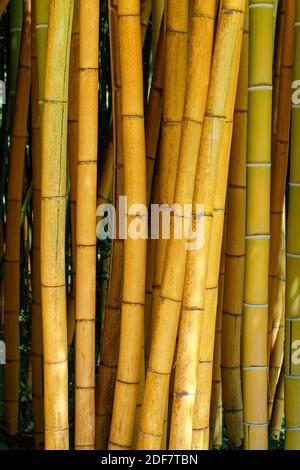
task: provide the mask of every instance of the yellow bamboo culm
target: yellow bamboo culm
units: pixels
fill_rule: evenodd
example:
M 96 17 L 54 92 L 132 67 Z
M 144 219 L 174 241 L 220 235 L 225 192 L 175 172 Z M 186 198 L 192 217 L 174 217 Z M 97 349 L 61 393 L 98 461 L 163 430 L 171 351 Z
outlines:
M 93 450 L 95 440 L 95 322 L 96 300 L 96 215 L 97 181 L 98 125 L 98 70 L 100 6 L 98 0 L 79 0 L 79 100 L 78 123 L 78 154 L 77 177 L 76 220 L 76 299 L 75 303 L 76 333 L 75 351 L 76 359 L 75 410 L 75 448 L 83 450 Z
M 68 399 L 67 325 L 66 314 L 65 253 L 66 180 L 66 170 L 68 90 L 69 60 L 74 0 L 51 0 L 49 4 L 49 25 L 46 51 L 44 105 L 42 124 L 42 172 L 41 189 L 42 193 L 41 214 L 41 250 L 43 254 L 41 261 L 42 301 L 43 325 L 44 363 L 45 440 L 45 448 L 49 450 L 65 450 L 69 448 Z
M 272 411 L 272 415 L 269 428 L 270 437 L 275 440 L 279 440 L 282 432 L 282 425 L 284 413 L 284 367 L 282 367 L 277 387 Z
M 158 302 L 158 307 L 155 313 L 156 322 L 154 326 L 141 421 L 138 444 L 139 448 L 161 449 L 164 425 L 164 419 L 167 403 L 170 376 L 173 360 L 180 313 L 180 304 L 183 290 L 186 254 L 185 244 L 187 240 L 175 240 L 173 231 L 167 245 L 165 260 L 165 265 Z M 171 231 L 178 222 L 182 225 L 184 204 L 191 204 L 193 195 L 193 189 L 196 170 L 209 76 L 211 48 L 208 52 L 208 61 L 201 40 L 201 33 L 205 39 L 205 33 L 210 31 L 206 24 L 202 31 L 200 27 L 203 15 L 199 2 L 195 1 L 193 8 L 192 16 L 196 18 L 191 36 L 191 44 L 187 67 L 187 80 L 177 172 L 175 187 L 174 202 L 176 206 L 171 223 Z M 176 10 L 170 1 L 167 11 L 167 19 L 173 19 Z M 204 2 L 204 10 L 210 12 L 210 6 L 212 2 Z M 188 8 L 184 12 L 186 16 L 186 22 L 182 27 L 187 28 Z M 153 399 L 156 403 L 152 408 L 148 406 Z M 170 25 L 167 25 L 167 32 L 171 32 Z M 181 38 L 184 42 L 185 28 Z M 174 447 L 171 440 L 170 447 Z M 153 413 L 154 419 L 150 419 Z M 208 20 L 208 25 L 212 22 Z M 153 420 L 153 424 L 148 421 Z M 168 328 L 164 327 L 168 324 Z M 211 31 L 212 36 L 213 26 Z
M 172 205 L 173 202 L 181 133 L 186 79 L 187 47 L 188 17 L 188 1 L 178 2 L 174 0 L 167 0 L 166 4 L 164 22 L 165 20 L 165 56 L 164 89 L 163 111 L 161 137 L 160 164 L 160 172 L 158 192 L 158 203 Z M 167 241 L 160 236 L 155 245 L 155 254 L 152 293 L 151 315 L 150 330 L 149 334 L 151 340 L 156 320 L 156 315 L 164 266 Z
M 146 36 L 148 24 L 150 18 L 152 5 L 151 4 L 151 0 L 141 0 L 141 9 L 140 13 L 141 17 L 141 35 L 142 43 L 143 45 Z
M 9 435 L 15 435 L 18 431 L 19 409 L 19 375 L 20 371 L 19 330 L 20 268 L 20 232 L 23 185 L 23 178 L 28 111 L 30 91 L 31 69 L 31 0 L 26 0 L 23 24 L 15 100 L 12 124 L 11 141 L 8 174 L 6 238 L 4 293 L 4 331 L 6 346 L 6 362 L 4 374 L 4 421 Z
M 285 207 L 282 216 L 281 243 L 281 247 L 279 257 L 278 285 L 273 314 L 274 312 L 273 323 L 271 333 L 271 353 L 270 357 L 269 370 L 268 401 L 268 419 L 270 423 L 273 411 L 273 406 L 275 398 L 275 394 L 277 389 L 283 362 L 284 350 L 285 309 L 285 298 L 286 276 L 286 237 L 285 232 L 286 228 Z M 273 341 L 274 343 L 272 348 Z
M 300 450 L 300 404 L 299 400 L 300 386 L 300 366 L 299 359 L 300 325 L 300 290 L 299 286 L 300 260 L 300 238 L 299 213 L 300 191 L 300 160 L 299 155 L 300 135 L 299 131 L 300 119 L 300 107 L 294 105 L 294 95 L 292 95 L 291 139 L 290 160 L 289 191 L 287 241 L 286 268 L 286 311 L 285 334 L 285 408 L 285 450 Z M 300 31 L 299 27 L 300 17 L 300 5 L 297 1 L 295 25 L 295 59 L 293 73 L 293 81 L 299 80 L 300 74 Z
M 268 275 L 270 232 L 270 186 L 271 164 L 271 130 L 272 108 L 273 16 L 273 1 L 269 0 L 263 3 L 257 0 L 250 0 L 249 5 L 249 85 L 248 110 L 247 178 L 246 245 L 243 335 L 243 387 L 244 409 L 244 440 L 245 449 L 252 450 L 268 449 L 267 393 L 268 381 L 267 332 L 268 328 Z
M 285 9 L 284 17 L 283 40 L 280 63 L 280 74 L 279 79 L 278 94 L 276 139 L 273 143 L 272 167 L 271 176 L 271 198 L 270 231 L 271 235 L 270 246 L 270 257 L 269 278 L 271 282 L 269 296 L 268 348 L 269 357 L 272 349 L 272 328 L 273 320 L 278 323 L 280 319 L 274 319 L 276 300 L 276 295 L 279 285 L 278 278 L 281 238 L 281 230 L 288 163 L 290 127 L 291 100 L 292 69 L 294 58 L 294 34 L 295 12 L 296 4 L 295 0 L 284 0 L 283 5 Z
M 177 204 L 192 204 L 194 193 L 194 185 L 199 163 L 199 155 L 205 109 L 209 87 L 215 19 L 215 1 L 208 0 L 204 2 L 200 1 L 195 1 L 191 8 L 190 18 L 189 50 L 187 68 L 187 82 L 185 99 L 183 124 L 180 148 L 180 155 L 178 168 L 174 201 Z M 175 372 L 172 405 L 172 415 L 170 431 L 170 449 L 190 449 L 192 444 L 192 400 L 189 400 L 189 394 L 193 398 L 189 388 L 189 377 L 190 369 L 186 368 L 189 361 L 188 355 L 190 350 L 187 346 L 189 339 L 184 333 L 192 331 L 189 322 L 189 316 L 181 311 L 181 317 L 177 350 L 175 363 L 176 367 Z M 171 299 L 177 299 L 176 311 L 177 321 L 175 333 L 175 341 L 179 324 L 180 313 L 182 297 L 184 292 L 185 267 L 188 254 L 186 241 L 185 239 L 173 254 L 168 244 L 166 261 L 170 266 L 173 257 L 173 271 L 177 270 L 181 275 L 180 284 L 177 279 L 175 286 L 177 291 L 171 292 Z M 178 256 L 182 257 L 182 274 L 178 268 Z M 185 169 L 187 180 L 182 183 L 180 177 Z M 184 167 L 189 167 L 194 173 L 188 173 Z M 170 271 L 169 283 L 172 284 L 172 275 Z M 179 187 L 181 182 L 183 190 Z M 191 224 L 193 215 L 191 212 Z M 184 183 L 189 188 L 185 188 Z M 195 240 L 195 244 L 199 241 Z
M 42 331 L 41 289 L 40 268 L 40 241 L 41 181 L 40 146 L 39 80 L 38 73 L 38 52 L 37 31 L 36 0 L 32 0 L 32 24 L 31 65 L 32 69 L 31 92 L 32 133 L 32 155 L 33 177 L 33 215 L 34 219 L 32 249 L 32 320 L 31 357 L 32 379 L 32 389 L 33 411 L 35 448 L 39 449 L 44 441 L 44 412 L 43 389 L 43 354 Z
M 152 24 L 152 52 L 153 62 L 155 61 L 157 48 L 158 44 L 159 35 L 161 27 L 165 3 L 163 0 L 152 0 L 152 14 L 151 18 Z
M 227 239 L 225 261 L 225 279 L 222 321 L 221 360 L 222 382 L 222 392 L 224 407 L 224 419 L 230 445 L 238 448 L 242 445 L 243 431 L 243 407 L 240 366 L 241 332 L 244 286 L 245 227 L 246 191 L 246 165 L 247 131 L 248 76 L 248 12 L 246 11 L 244 26 L 240 68 L 233 122 L 233 131 L 228 184 L 228 212 Z
M 71 237 L 72 278 L 71 289 L 68 295 L 67 302 L 67 321 L 68 343 L 68 350 L 69 352 L 74 338 L 75 328 L 76 268 L 76 210 L 77 188 L 77 171 L 78 149 L 78 135 L 79 89 L 79 0 L 74 0 L 74 6 L 73 23 L 71 41 L 69 80 L 69 96 L 68 119 L 68 160 L 70 187 L 70 197 Z
M 124 241 L 117 237 L 112 242 L 110 255 L 111 259 L 110 273 L 106 303 L 103 330 L 96 394 L 96 422 L 95 445 L 96 449 L 106 449 L 108 445 L 113 404 L 115 381 L 118 361 L 120 334 L 123 265 L 124 261 Z M 113 121 L 113 138 L 110 151 L 112 164 L 114 163 L 114 170 L 112 167 L 113 185 L 113 200 L 118 210 L 119 206 L 119 196 L 124 195 L 124 167 L 122 137 L 121 82 L 118 29 L 117 8 L 117 0 L 111 0 L 109 4 L 109 20 L 110 36 L 111 66 Z M 101 203 L 105 195 L 105 191 L 109 187 L 104 183 L 105 167 L 102 176 L 103 182 L 100 189 Z M 116 228 L 118 234 L 118 222 Z
M 142 237 L 136 240 L 129 238 L 125 239 L 124 248 L 124 266 L 120 347 L 110 434 L 109 449 L 116 449 L 131 448 L 132 444 L 138 388 L 140 377 L 140 364 L 144 330 L 145 277 L 146 271 L 146 239 L 144 238 L 147 228 L 146 213 L 141 209 L 142 205 L 146 208 L 146 166 L 142 66 L 142 51 L 140 13 L 140 0 L 118 0 L 118 25 L 122 91 L 122 120 L 125 186 L 125 194 L 127 198 L 127 216 L 128 224 L 140 224 Z

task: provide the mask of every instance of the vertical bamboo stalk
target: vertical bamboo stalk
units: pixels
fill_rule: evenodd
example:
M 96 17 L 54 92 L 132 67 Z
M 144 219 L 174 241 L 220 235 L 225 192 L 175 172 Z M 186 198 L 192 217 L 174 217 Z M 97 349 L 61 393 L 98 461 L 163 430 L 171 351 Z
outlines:
M 243 431 L 243 411 L 240 364 L 241 334 L 243 299 L 245 240 L 246 181 L 247 118 L 248 86 L 248 11 L 246 11 L 244 27 L 239 77 L 234 115 L 232 145 L 231 152 L 229 173 L 227 238 L 225 268 L 225 281 L 222 320 L 221 366 L 222 374 L 222 393 L 224 405 L 224 418 L 230 444 L 236 447 L 240 447 L 242 443 Z
M 20 287 L 19 283 L 20 273 L 20 227 L 23 186 L 23 178 L 26 138 L 27 123 L 30 89 L 31 65 L 31 1 L 27 0 L 25 4 L 25 13 L 22 32 L 20 58 L 19 62 L 13 119 L 12 126 L 7 195 L 7 216 L 5 266 L 5 275 L 4 294 L 5 298 L 4 315 L 4 321 L 6 348 L 5 383 L 4 398 L 4 419 L 7 426 L 7 430 L 10 435 L 15 435 L 18 431 L 19 405 L 19 381 L 20 363 L 19 340 L 19 307 Z
M 258 449 L 267 449 L 268 443 L 267 395 L 268 379 L 267 336 L 268 324 L 268 275 L 270 232 L 270 202 L 271 144 L 272 90 L 273 28 L 273 0 L 269 0 L 263 3 L 257 0 L 249 0 L 249 75 L 248 135 L 247 156 L 247 202 L 244 310 L 243 341 L 243 384 L 245 448 L 249 450 Z
M 300 228 L 299 223 L 300 181 L 299 134 L 300 114 L 300 106 L 293 102 L 292 109 L 291 144 L 290 157 L 289 194 L 287 236 L 286 271 L 286 310 L 285 333 L 285 360 L 284 364 L 285 374 L 284 385 L 285 405 L 285 431 L 286 435 L 285 446 L 287 450 L 300 450 L 300 405 L 299 407 L 300 379 L 299 346 L 300 342 L 300 291 L 299 287 L 300 259 Z M 300 30 L 299 26 L 300 18 L 300 5 L 297 1 L 296 11 L 295 32 L 295 60 L 293 72 L 293 80 L 299 80 L 300 74 Z
M 79 87 L 78 144 L 77 189 L 76 214 L 76 300 L 75 304 L 76 316 L 76 344 L 75 348 L 76 360 L 75 417 L 75 449 L 89 450 L 94 448 L 95 434 L 95 321 L 96 299 L 96 214 L 98 129 L 98 64 L 99 42 L 99 23 L 100 7 L 99 0 L 79 0 Z
M 31 357 L 32 379 L 32 390 L 33 408 L 34 430 L 35 447 L 39 448 L 44 440 L 44 419 L 43 374 L 43 353 L 42 330 L 41 289 L 40 266 L 40 238 L 41 228 L 40 224 L 41 214 L 41 173 L 40 150 L 40 133 L 39 98 L 38 54 L 37 29 L 36 6 L 36 0 L 32 0 L 32 19 L 31 32 L 32 36 L 31 53 L 32 80 L 31 81 L 31 102 L 32 124 L 32 156 L 33 178 L 33 216 L 34 220 L 33 227 L 32 256 L 32 320 Z
M 272 326 L 276 301 L 276 294 L 278 287 L 278 276 L 281 238 L 281 231 L 286 183 L 289 147 L 291 103 L 292 68 L 294 59 L 294 30 L 296 1 L 292 0 L 284 0 L 285 14 L 282 49 L 281 53 L 278 98 L 277 123 L 275 148 L 272 160 L 271 185 L 271 207 L 270 232 L 271 236 L 270 243 L 270 259 L 269 274 L 270 278 L 276 280 L 270 285 L 274 289 L 270 289 L 269 298 L 268 347 L 269 356 L 271 352 L 272 332 Z
M 68 377 L 67 344 L 65 265 L 65 228 L 66 206 L 66 164 L 68 92 L 69 60 L 74 0 L 49 0 L 49 24 L 46 55 L 44 103 L 42 125 L 42 172 L 41 189 L 42 193 L 41 212 L 41 268 L 44 358 L 44 392 L 45 414 L 45 449 L 69 449 L 68 400 Z
M 113 404 L 115 380 L 118 360 L 120 333 L 123 265 L 124 261 L 124 241 L 118 237 L 112 241 L 111 252 L 111 261 L 109 281 L 101 348 L 96 395 L 96 436 L 95 443 L 96 449 L 106 449 L 108 444 Z M 109 4 L 109 18 L 111 63 L 111 73 L 113 97 L 113 141 L 111 149 L 113 162 L 115 167 L 114 172 L 113 199 L 118 211 L 119 206 L 119 197 L 124 195 L 124 169 L 122 137 L 121 84 L 117 13 L 117 0 L 112 0 Z M 118 222 L 116 227 L 118 233 Z M 103 189 L 101 193 L 103 198 Z
M 151 0 L 141 0 L 141 8 L 140 12 L 141 18 L 141 35 L 142 43 L 143 45 L 146 35 L 149 21 L 151 13 Z
M 124 269 L 121 320 L 121 334 L 118 366 L 114 398 L 114 402 L 109 445 L 110 449 L 121 448 L 130 448 L 132 444 L 138 387 L 140 378 L 140 364 L 143 335 L 145 291 L 146 255 L 146 245 L 145 232 L 142 220 L 146 215 L 141 208 L 141 204 L 146 206 L 146 167 L 143 94 L 141 30 L 140 17 L 140 0 L 118 0 L 118 24 L 120 55 L 122 91 L 122 118 L 125 188 L 125 194 L 127 198 L 127 223 L 141 224 L 141 237 L 137 239 L 126 238 L 124 245 Z M 138 204 L 139 208 L 132 207 L 133 204 Z

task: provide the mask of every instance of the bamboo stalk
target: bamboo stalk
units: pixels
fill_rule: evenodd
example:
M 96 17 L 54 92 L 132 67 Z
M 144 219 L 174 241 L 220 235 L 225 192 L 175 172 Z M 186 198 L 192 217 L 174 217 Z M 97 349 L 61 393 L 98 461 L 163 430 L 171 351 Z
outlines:
M 138 447 L 143 448 L 160 448 L 163 435 L 164 419 L 167 404 L 169 381 L 173 359 L 179 320 L 180 304 L 183 289 L 186 253 L 184 240 L 175 240 L 173 232 L 167 244 L 164 273 L 162 279 L 162 285 L 158 301 L 158 309 L 152 321 L 154 327 L 152 341 L 139 436 Z M 191 204 L 202 125 L 208 83 L 210 60 L 206 63 L 206 55 L 201 44 L 200 28 L 202 11 L 199 7 L 199 2 L 195 2 L 193 13 L 195 18 L 187 69 L 187 82 L 182 125 L 174 199 L 175 205 L 183 210 L 184 204 Z M 176 5 L 170 1 L 167 7 L 166 52 L 173 42 L 172 27 L 176 11 Z M 182 29 L 181 40 L 186 41 L 188 21 L 188 5 L 182 5 L 181 22 L 184 14 L 185 23 L 178 24 Z M 175 219 L 181 223 L 183 215 L 175 211 L 171 223 L 175 227 Z M 160 168 L 160 185 L 162 178 L 167 178 L 163 174 L 163 156 Z M 153 410 L 148 406 L 155 398 L 155 404 Z M 210 32 L 209 28 L 204 21 L 205 32 Z M 200 80 L 202 61 L 203 60 L 202 81 Z M 168 324 L 168 320 L 171 320 L 166 331 L 163 325 Z M 204 11 L 209 12 L 209 6 L 205 5 Z M 164 120 L 166 116 L 164 108 Z M 164 318 L 167 312 L 168 318 Z M 198 72 L 193 74 L 194 69 Z
M 74 0 L 74 6 L 73 25 L 72 30 L 70 60 L 69 87 L 68 131 L 68 145 L 69 155 L 68 155 L 70 186 L 70 200 L 71 222 L 71 246 L 72 268 L 72 282 L 71 289 L 68 296 L 67 311 L 68 350 L 70 350 L 73 341 L 75 330 L 75 310 L 76 288 L 76 211 L 77 189 L 77 174 L 78 152 L 78 124 L 79 102 L 79 12 L 79 0 Z
M 113 404 L 114 390 L 118 360 L 120 335 L 122 283 L 124 256 L 124 241 L 117 238 L 112 240 L 111 253 L 111 263 L 102 339 L 96 396 L 96 436 L 95 443 L 96 449 L 106 449 L 108 444 Z M 109 17 L 112 85 L 113 93 L 113 128 L 112 159 L 115 164 L 113 197 L 116 208 L 119 209 L 119 197 L 124 195 L 124 168 L 122 138 L 121 85 L 117 13 L 117 0 L 112 0 L 109 4 Z M 104 191 L 100 190 L 102 196 Z
M 155 60 L 157 47 L 158 45 L 159 35 L 161 28 L 162 21 L 164 9 L 164 4 L 165 2 L 161 0 L 152 0 L 152 18 L 151 16 L 152 24 L 152 51 L 153 63 Z
M 100 8 L 98 0 L 79 0 L 79 101 L 78 124 L 78 155 L 77 178 L 76 222 L 76 300 L 75 304 L 76 316 L 76 377 L 75 400 L 75 448 L 83 450 L 93 450 L 95 440 L 95 321 L 96 299 L 96 214 L 98 127 L 98 60 L 99 38 L 99 22 Z M 84 284 L 85 290 L 81 289 Z
M 270 435 L 272 439 L 279 440 L 282 432 L 282 425 L 284 413 L 284 367 L 282 367 L 276 391 L 271 420 L 270 425 Z
M 188 16 L 188 2 L 185 0 L 180 4 L 174 0 L 167 0 L 165 11 L 165 53 L 164 94 L 163 113 L 161 135 L 160 170 L 159 189 L 158 187 L 159 195 L 158 203 L 172 205 L 173 203 L 177 168 L 181 134 L 186 76 L 187 48 Z M 150 338 L 152 338 L 154 326 L 156 322 L 156 315 L 163 272 L 167 241 L 160 236 L 155 245 L 155 252 L 154 271 L 152 291 L 151 317 L 150 330 Z
M 272 160 L 271 185 L 271 215 L 270 232 L 271 236 L 270 245 L 270 256 L 269 277 L 275 279 L 270 285 L 269 302 L 268 343 L 268 352 L 271 353 L 272 329 L 278 284 L 277 280 L 278 276 L 282 221 L 288 162 L 290 126 L 291 100 L 292 69 L 294 58 L 294 30 L 296 1 L 290 0 L 284 0 L 285 14 L 282 49 L 281 54 L 278 99 L 277 123 L 275 148 Z
M 25 14 L 23 24 L 19 65 L 18 69 L 14 111 L 12 126 L 8 181 L 7 200 L 6 250 L 5 257 L 5 275 L 4 294 L 5 298 L 4 315 L 4 321 L 6 348 L 6 355 L 4 401 L 4 420 L 7 426 L 7 433 L 14 436 L 18 431 L 19 407 L 19 381 L 20 363 L 19 340 L 19 316 L 20 242 L 20 227 L 23 184 L 23 176 L 25 152 L 27 123 L 30 89 L 31 65 L 31 2 L 27 0 L 25 4 Z
M 290 164 L 288 217 L 286 265 L 286 295 L 285 348 L 285 360 L 284 364 L 285 374 L 284 384 L 285 406 L 285 449 L 290 450 L 300 450 L 300 411 L 299 400 L 300 378 L 299 349 L 300 333 L 299 327 L 300 325 L 299 306 L 300 295 L 299 284 L 299 269 L 300 251 L 299 224 L 297 220 L 299 212 L 300 167 L 299 150 L 299 126 L 300 110 L 299 106 L 292 105 Z M 293 72 L 293 80 L 298 80 L 300 75 L 300 32 L 298 27 L 300 19 L 300 5 L 297 1 L 296 9 L 295 32 L 295 60 Z
M 140 364 L 143 334 L 145 290 L 146 254 L 146 240 L 142 238 L 145 233 L 144 228 L 140 224 L 142 233 L 140 238 L 136 239 L 126 238 L 124 244 L 124 267 L 121 321 L 121 330 L 119 358 L 114 398 L 114 402 L 109 445 L 110 449 L 130 448 L 132 444 L 137 396 L 140 374 Z M 142 69 L 142 54 L 140 12 L 140 2 L 136 0 L 118 0 L 118 24 L 120 55 L 122 91 L 122 118 L 125 188 L 125 193 L 129 210 L 133 204 L 146 205 L 146 171 Z M 130 222 L 141 224 L 141 219 L 147 214 L 141 213 L 141 207 L 137 210 L 132 208 L 131 212 L 127 214 L 127 218 Z
M 141 0 L 141 8 L 140 12 L 141 20 L 141 34 L 142 44 L 144 43 L 147 31 L 149 21 L 151 13 L 151 9 L 152 5 L 151 4 L 151 0 Z
M 244 303 L 243 350 L 243 385 L 245 450 L 266 449 L 268 445 L 267 393 L 268 379 L 267 337 L 268 323 L 268 275 L 270 232 L 270 190 L 272 91 L 273 0 L 262 3 L 256 0 L 249 0 L 249 80 L 248 129 L 247 162 L 247 205 L 246 228 L 245 282 Z M 263 41 L 264 48 L 260 47 Z
M 274 312 L 273 322 L 271 331 L 272 335 L 270 340 L 271 344 L 271 352 L 269 368 L 268 404 L 268 419 L 270 423 L 272 413 L 274 400 L 281 371 L 283 362 L 284 344 L 285 312 L 285 304 L 286 264 L 286 234 L 285 236 L 286 227 L 285 206 L 284 208 L 282 219 L 281 239 L 281 243 L 278 278 L 278 288 L 273 314 Z
M 40 121 L 39 96 L 38 52 L 37 29 L 38 20 L 36 13 L 36 0 L 32 0 L 32 16 L 31 33 L 32 37 L 31 52 L 31 65 L 32 69 L 31 92 L 32 134 L 32 143 L 33 189 L 33 216 L 34 220 L 33 227 L 32 256 L 32 302 L 31 355 L 32 381 L 33 414 L 34 424 L 34 432 L 35 446 L 38 450 L 44 441 L 44 407 L 43 374 L 43 353 L 42 330 L 41 289 L 40 264 L 40 239 L 41 227 L 40 223 L 41 213 L 41 173 L 40 150 Z
M 1 17 L 9 2 L 9 0 L 1 0 L 0 3 L 0 17 Z
M 42 193 L 41 218 L 41 251 L 44 255 L 41 259 L 42 301 L 43 323 L 44 363 L 45 436 L 45 449 L 69 449 L 68 402 L 68 376 L 66 308 L 65 265 L 65 227 L 66 205 L 66 163 L 68 91 L 69 59 L 74 1 L 70 0 L 51 0 L 49 4 L 49 26 L 46 51 L 44 104 L 42 126 L 42 172 L 41 189 Z
M 222 320 L 221 368 L 222 372 L 222 393 L 224 405 L 224 418 L 230 445 L 241 447 L 243 435 L 243 409 L 240 366 L 241 332 L 243 298 L 245 239 L 246 179 L 247 114 L 248 90 L 248 14 L 246 14 L 245 19 L 238 86 L 234 114 L 233 132 L 229 174 L 228 203 L 228 215 L 224 298 Z
M 218 286 L 218 297 L 216 318 L 215 339 L 214 347 L 213 366 L 211 401 L 210 412 L 210 449 L 214 448 L 218 448 L 222 446 L 222 416 L 223 412 L 222 401 L 222 389 L 221 366 L 222 323 L 222 315 L 224 295 L 225 273 L 225 255 L 227 232 L 228 208 L 225 212 L 223 235 L 221 259 Z

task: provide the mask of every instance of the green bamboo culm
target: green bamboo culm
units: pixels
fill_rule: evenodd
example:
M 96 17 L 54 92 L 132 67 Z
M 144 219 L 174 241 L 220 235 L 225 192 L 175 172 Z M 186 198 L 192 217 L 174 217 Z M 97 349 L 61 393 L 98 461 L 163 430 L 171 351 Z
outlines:
M 243 337 L 243 387 L 244 409 L 244 445 L 247 450 L 262 450 L 268 448 L 267 391 L 268 387 L 268 363 L 267 344 L 268 310 L 268 277 L 270 230 L 270 197 L 272 89 L 273 43 L 273 0 L 268 0 L 263 3 L 258 0 L 249 0 L 249 56 L 248 123 L 247 160 L 247 190 L 245 279 Z

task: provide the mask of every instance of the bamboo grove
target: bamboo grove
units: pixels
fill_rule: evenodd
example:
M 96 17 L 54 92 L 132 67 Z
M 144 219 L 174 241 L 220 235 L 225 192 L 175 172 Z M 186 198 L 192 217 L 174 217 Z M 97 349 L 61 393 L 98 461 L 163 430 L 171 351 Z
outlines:
M 11 448 L 24 441 L 27 448 L 54 450 L 154 450 L 273 449 L 300 450 L 300 0 L 56 0 L 0 0 L 0 172 L 0 442 Z

